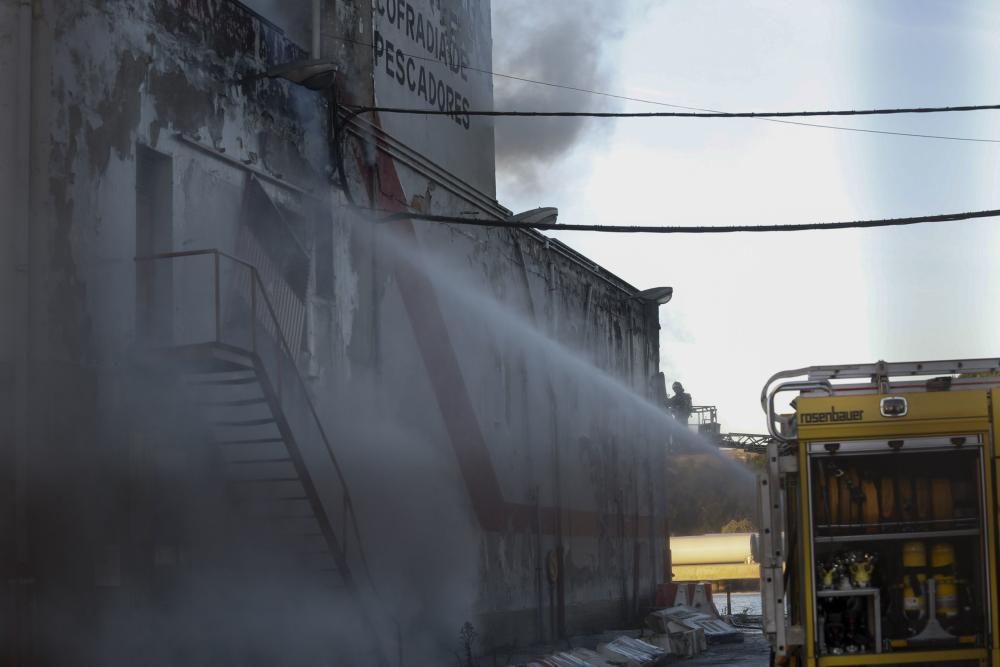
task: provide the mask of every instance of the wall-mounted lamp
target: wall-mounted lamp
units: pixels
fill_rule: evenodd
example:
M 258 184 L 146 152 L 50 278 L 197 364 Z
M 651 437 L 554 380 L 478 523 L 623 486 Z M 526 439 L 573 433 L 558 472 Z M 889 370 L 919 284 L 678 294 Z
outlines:
M 648 304 L 662 305 L 667 303 L 672 299 L 673 293 L 673 288 L 668 286 L 661 286 L 646 289 L 629 296 L 624 300 L 638 300 Z

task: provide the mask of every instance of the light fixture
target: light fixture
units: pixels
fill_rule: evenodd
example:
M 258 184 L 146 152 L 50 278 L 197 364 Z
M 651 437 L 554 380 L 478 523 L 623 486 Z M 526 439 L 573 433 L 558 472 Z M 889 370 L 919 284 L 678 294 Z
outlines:
M 630 296 L 625 300 L 638 300 L 648 304 L 662 305 L 668 303 L 671 299 L 673 295 L 673 288 L 668 286 L 661 286 L 645 289 Z
M 558 208 L 554 207 L 541 207 L 529 210 L 505 218 L 505 222 L 519 223 L 524 225 L 555 224 L 558 216 Z
M 880 414 L 884 417 L 902 417 L 907 415 L 908 411 L 907 401 L 905 397 L 896 396 L 883 397 L 880 401 Z
M 330 60 L 302 60 L 272 67 L 264 74 L 269 78 L 281 78 L 313 90 L 324 90 L 330 88 L 334 83 L 338 69 L 337 64 Z

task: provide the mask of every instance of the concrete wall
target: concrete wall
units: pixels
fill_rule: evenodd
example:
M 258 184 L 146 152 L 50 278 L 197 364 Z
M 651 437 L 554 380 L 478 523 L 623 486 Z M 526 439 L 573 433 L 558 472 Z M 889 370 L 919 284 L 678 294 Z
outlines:
M 69 2 L 42 0 L 32 23 L 33 128 L 28 282 L 14 282 L 26 301 L 32 361 L 5 386 L 29 380 L 32 409 L 14 404 L 29 427 L 19 442 L 29 448 L 33 527 L 9 551 L 26 546 L 25 585 L 37 622 L 6 640 L 22 655 L 75 613 L 90 618 L 88 639 L 66 645 L 95 657 L 125 629 L 100 621 L 102 612 L 146 608 L 135 591 L 152 591 L 145 544 L 172 530 L 169 547 L 200 534 L 196 528 L 133 529 L 137 516 L 170 516 L 170 526 L 190 521 L 189 506 L 216 498 L 210 487 L 193 493 L 184 475 L 156 473 L 156 493 L 130 494 L 176 439 L 197 479 L 211 479 L 212 465 L 200 454 L 197 415 L 135 368 L 144 359 L 136 345 L 137 230 L 162 211 L 153 251 L 217 249 L 238 254 L 248 187 L 258 187 L 286 213 L 309 264 L 300 363 L 349 482 L 387 618 L 398 624 L 413 665 L 450 656 L 464 621 L 478 626 L 482 649 L 622 624 L 648 604 L 662 569 L 662 427 L 642 401 L 658 368 L 656 312 L 628 297 L 634 289 L 564 246 L 539 234 L 432 224 L 372 222 L 385 209 L 501 216 L 508 213 L 492 199 L 380 131 L 377 118 L 359 118 L 344 143 L 349 195 L 327 180 L 332 164 L 323 94 L 257 77 L 267 67 L 305 56 L 273 26 L 230 0 L 137 0 Z M 326 52 L 343 64 L 341 93 L 360 103 L 371 99 L 371 52 L 334 37 L 371 31 L 367 5 L 341 1 L 325 4 Z M 210 299 L 193 260 L 174 263 L 172 329 L 181 338 L 205 324 L 191 313 Z M 139 161 L 153 159 L 169 175 L 167 199 L 143 200 Z M 7 148 L 22 132 L 5 97 L 0 104 L 0 148 Z M 15 3 L 0 3 L 0 56 L 16 49 L 9 27 Z M 16 172 L 0 171 L 0 195 L 17 199 Z M 2 360 L 13 358 L 13 333 L 4 331 Z M 3 57 L 0 74 L 5 84 L 17 74 Z M 65 589 L 72 589 L 73 605 L 60 602 Z

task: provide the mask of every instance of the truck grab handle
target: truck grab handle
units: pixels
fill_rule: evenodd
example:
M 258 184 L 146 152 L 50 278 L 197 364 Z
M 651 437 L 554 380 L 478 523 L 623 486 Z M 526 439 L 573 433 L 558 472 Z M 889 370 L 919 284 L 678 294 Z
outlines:
M 824 391 L 828 394 L 833 394 L 833 389 L 831 383 L 825 379 L 820 381 L 792 381 L 779 384 L 774 387 L 767 396 L 767 425 L 770 436 L 774 439 L 781 442 L 789 442 L 794 439 L 784 436 L 775 426 L 777 419 L 774 407 L 775 397 L 780 393 L 787 391 L 806 391 L 817 390 Z

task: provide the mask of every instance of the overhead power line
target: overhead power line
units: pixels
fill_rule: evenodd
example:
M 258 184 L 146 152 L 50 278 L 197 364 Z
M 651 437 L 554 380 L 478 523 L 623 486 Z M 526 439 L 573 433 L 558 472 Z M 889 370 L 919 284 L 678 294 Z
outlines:
M 582 231 L 609 233 L 696 234 L 748 233 L 815 231 L 844 229 L 858 229 L 901 226 L 929 223 L 954 222 L 966 220 L 1000 217 L 1000 209 L 897 218 L 813 223 L 764 225 L 678 226 L 634 226 L 548 223 L 528 224 L 503 220 L 491 220 L 407 212 L 393 213 L 378 220 L 382 222 L 405 219 L 473 226 L 543 230 Z
M 679 109 L 712 113 L 723 113 L 719 110 L 707 108 L 681 105 L 662 101 L 590 89 L 554 82 L 539 80 L 465 65 L 464 69 L 470 71 L 529 84 L 621 100 Z M 969 137 L 851 127 L 771 118 L 759 118 L 765 121 L 805 127 L 842 131 L 938 140 L 984 143 L 1000 143 L 1000 139 Z M 370 43 L 345 37 L 323 34 L 332 39 L 370 48 L 376 48 Z M 404 56 L 417 60 L 444 65 L 440 60 L 433 58 L 409 53 L 401 50 Z
M 605 118 L 777 118 L 831 116 L 856 116 L 922 114 L 1000 110 L 1000 103 L 990 105 L 969 105 L 963 106 L 888 108 L 857 110 L 738 112 L 699 112 L 681 111 L 659 112 L 604 112 L 582 111 L 528 111 L 506 110 L 447 110 L 376 106 L 372 107 L 354 106 L 350 107 L 354 113 L 372 112 L 414 115 L 441 116 L 454 116 L 459 115 L 501 117 L 582 117 Z
M 921 133 L 848 127 L 779 119 L 773 118 L 762 118 L 758 120 L 808 127 L 829 129 L 863 133 L 888 135 L 917 138 L 982 143 L 1000 143 L 1000 139 L 967 137 L 948 135 L 940 135 Z

